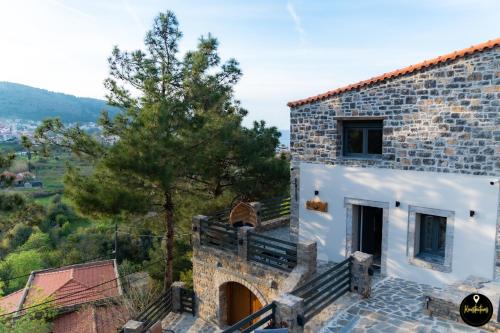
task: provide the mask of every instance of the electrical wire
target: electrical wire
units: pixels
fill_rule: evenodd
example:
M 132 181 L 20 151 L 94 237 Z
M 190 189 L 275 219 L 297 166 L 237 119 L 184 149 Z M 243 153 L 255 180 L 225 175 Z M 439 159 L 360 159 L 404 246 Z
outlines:
M 82 262 L 77 262 L 73 263 L 58 267 L 52 268 L 47 268 L 43 270 L 53 270 L 62 268 L 73 265 L 86 263 L 94 261 L 100 259 L 104 259 L 108 256 L 112 254 L 112 253 L 107 254 L 107 255 L 94 258 L 86 260 Z M 6 282 L 31 275 L 31 271 L 30 273 L 9 278 L 9 279 L 0 280 L 0 282 Z
M 160 259 L 162 260 L 155 261 L 146 265 L 142 265 L 140 269 L 136 271 L 128 273 L 123 276 L 112 279 L 99 284 L 95 285 L 74 293 L 66 295 L 53 299 L 34 305 L 22 308 L 12 312 L 0 315 L 0 318 L 22 311 L 37 307 L 53 302 L 73 296 L 84 292 L 98 287 L 111 282 L 119 280 L 119 279 L 141 271 L 145 268 L 149 267 L 165 260 L 165 258 Z

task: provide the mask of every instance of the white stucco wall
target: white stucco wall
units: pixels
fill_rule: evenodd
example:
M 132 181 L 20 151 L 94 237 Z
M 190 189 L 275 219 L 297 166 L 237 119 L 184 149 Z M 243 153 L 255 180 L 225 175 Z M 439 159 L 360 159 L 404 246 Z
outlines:
M 346 210 L 344 206 L 344 197 L 389 203 L 387 274 L 419 282 L 438 286 L 448 284 L 471 275 L 493 278 L 495 250 L 495 242 L 499 185 L 490 185 L 491 177 L 371 168 L 363 168 L 300 163 L 300 181 L 299 238 L 304 239 L 312 239 L 318 242 L 318 259 L 337 261 L 344 259 L 346 252 Z M 446 273 L 415 266 L 407 261 L 408 205 L 451 211 L 455 212 L 452 269 L 451 273 Z M 305 202 L 314 198 L 314 190 L 319 190 L 319 199 L 328 202 L 328 213 L 321 213 L 305 209 Z M 469 217 L 469 210 L 473 210 L 477 213 L 473 218 Z M 395 207 L 395 201 L 401 201 L 401 207 Z

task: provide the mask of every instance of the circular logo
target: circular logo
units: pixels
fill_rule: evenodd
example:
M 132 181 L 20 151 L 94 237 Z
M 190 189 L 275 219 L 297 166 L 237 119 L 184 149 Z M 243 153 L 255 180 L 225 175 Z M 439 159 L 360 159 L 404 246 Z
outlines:
M 491 318 L 493 314 L 493 307 L 491 302 L 485 295 L 479 294 L 471 294 L 464 298 L 460 305 L 460 309 L 459 309 L 462 320 L 467 324 L 471 326 L 478 327 L 486 324 Z

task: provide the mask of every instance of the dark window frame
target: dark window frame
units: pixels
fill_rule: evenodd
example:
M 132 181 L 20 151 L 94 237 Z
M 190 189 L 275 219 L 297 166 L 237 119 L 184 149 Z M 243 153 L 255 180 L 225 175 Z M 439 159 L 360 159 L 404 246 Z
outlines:
M 446 248 L 446 238 L 447 218 L 442 216 L 421 213 L 419 218 L 420 228 L 420 232 L 419 239 L 420 237 L 419 252 L 415 255 L 418 257 L 429 257 L 441 260 L 444 260 L 445 256 Z M 431 249 L 428 248 L 425 243 L 429 241 L 426 236 L 430 232 L 430 245 Z M 426 217 L 433 218 L 433 221 L 428 224 L 426 220 Z M 444 221 L 444 231 L 445 232 L 441 233 L 441 225 Z
M 355 157 L 364 158 L 379 158 L 382 156 L 383 152 L 379 154 L 368 153 L 368 132 L 371 130 L 378 130 L 382 131 L 381 141 L 380 143 L 382 151 L 383 147 L 383 120 L 367 120 L 363 121 L 344 121 L 342 125 L 343 129 L 342 130 L 343 146 L 342 144 L 343 152 L 343 156 L 348 158 L 350 157 L 357 158 Z M 348 139 L 348 131 L 353 129 L 362 130 L 362 153 L 352 153 L 348 152 Z

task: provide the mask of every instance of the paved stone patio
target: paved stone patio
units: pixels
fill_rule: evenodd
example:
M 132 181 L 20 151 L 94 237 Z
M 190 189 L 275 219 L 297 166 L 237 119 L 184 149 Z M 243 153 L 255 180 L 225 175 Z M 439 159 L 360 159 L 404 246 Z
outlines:
M 486 331 L 458 323 L 436 318 L 429 317 L 423 310 L 425 306 L 425 293 L 439 289 L 434 287 L 392 277 L 382 279 L 373 288 L 371 298 L 359 300 L 336 314 L 334 318 L 321 329 L 319 333 L 342 333 L 353 332 L 382 333 L 399 332 L 404 333 L 417 332 L 421 333 L 460 332 L 475 332 L 486 333 Z
M 223 332 L 218 327 L 199 318 L 186 313 L 180 313 L 170 312 L 162 321 L 162 327 L 164 330 L 169 329 L 177 333 L 214 333 Z

